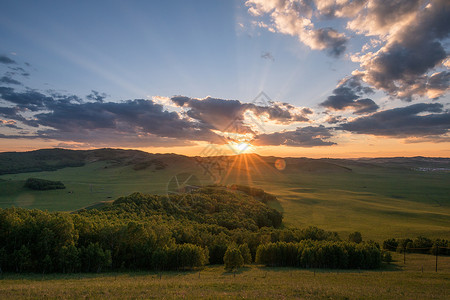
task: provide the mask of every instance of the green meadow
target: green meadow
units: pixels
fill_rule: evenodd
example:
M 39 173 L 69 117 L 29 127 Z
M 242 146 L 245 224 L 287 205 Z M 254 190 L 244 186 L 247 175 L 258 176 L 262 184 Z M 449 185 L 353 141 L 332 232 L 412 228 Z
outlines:
M 285 159 L 286 168 L 275 168 L 275 158 L 244 155 L 224 159 L 211 158 L 198 161 L 184 156 L 172 155 L 157 158 L 163 163 L 164 169 L 153 166 L 136 167 L 136 160 L 116 159 L 93 159 L 78 167 L 67 167 L 54 170 L 0 175 L 0 208 L 19 207 L 52 211 L 75 211 L 82 208 L 95 208 L 134 192 L 167 195 L 176 192 L 176 186 L 218 183 L 224 185 L 239 184 L 257 187 L 276 196 L 278 200 L 267 203 L 283 213 L 285 225 L 291 227 L 315 226 L 338 233 L 344 240 L 350 232 L 361 231 L 364 240 L 372 239 L 379 242 L 389 238 L 414 238 L 421 235 L 431 238 L 450 239 L 450 171 L 419 171 L 409 162 L 382 163 L 345 160 L 323 160 Z M 435 256 L 407 253 L 405 265 L 403 254 L 393 253 L 394 262 L 377 270 L 340 270 L 285 268 L 272 268 L 255 265 L 247 266 L 234 273 L 225 272 L 223 265 L 209 266 L 191 272 L 144 272 L 140 271 L 92 274 L 81 273 L 71 274 L 0 274 L 0 299 L 65 299 L 96 298 L 127 299 L 156 298 L 216 299 L 237 298 L 364 299 L 448 299 L 450 295 L 450 257 L 438 256 L 438 272 L 435 272 Z M 36 191 L 23 187 L 29 177 L 63 182 L 66 188 L 61 190 Z
M 367 164 L 358 164 L 348 160 L 325 162 L 314 160 L 303 165 L 286 159 L 287 165 L 285 170 L 279 170 L 274 167 L 273 158 L 263 158 L 251 155 L 236 157 L 213 178 L 195 161 L 186 157 L 175 155 L 163 161 L 168 165 L 163 169 L 148 168 L 137 170 L 129 165 L 106 160 L 89 163 L 81 167 L 69 167 L 52 171 L 0 175 L 0 207 L 4 208 L 13 206 L 40 209 L 52 211 L 72 211 L 86 207 L 94 207 L 137 191 L 145 193 L 166 194 L 171 192 L 174 176 L 178 176 L 179 182 L 192 175 L 199 184 L 211 184 L 215 180 L 222 184 L 244 184 L 261 188 L 277 197 L 279 201 L 270 203 L 271 206 L 283 212 L 285 225 L 298 227 L 315 226 L 328 230 L 336 231 L 345 237 L 351 232 L 360 231 L 365 239 L 381 240 L 392 237 L 415 237 L 419 235 L 449 238 L 450 218 L 450 172 L 430 172 L 416 171 L 409 167 L 390 166 Z M 25 180 L 31 177 L 60 181 L 67 187 L 63 190 L 35 191 L 23 188 Z
M 90 274 L 51 274 L 47 275 L 37 274 L 6 274 L 0 281 L 0 299 L 122 299 L 181 298 L 192 299 L 205 298 L 209 299 L 246 298 L 272 299 L 276 298 L 325 299 L 448 299 L 450 292 L 450 257 L 439 257 L 439 272 L 435 272 L 434 256 L 408 253 L 406 264 L 403 264 L 403 255 L 394 253 L 394 262 L 390 265 L 384 265 L 382 269 L 374 271 L 344 270 L 305 270 L 294 268 L 271 268 L 254 265 L 242 268 L 236 273 L 226 272 L 222 266 L 209 266 L 201 270 L 186 272 L 169 272 L 155 273 L 145 272 Z

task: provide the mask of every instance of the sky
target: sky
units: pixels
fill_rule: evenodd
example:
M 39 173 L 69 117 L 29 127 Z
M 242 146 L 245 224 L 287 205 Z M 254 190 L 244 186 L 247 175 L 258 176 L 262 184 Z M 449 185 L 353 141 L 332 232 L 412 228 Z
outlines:
M 264 155 L 308 157 L 330 157 L 433 156 L 450 157 L 450 55 L 450 2 L 442 0 L 324 0 L 166 1 L 18 1 L 2 1 L 0 15 L 0 151 L 25 151 L 43 148 L 87 149 L 109 147 L 142 150 L 155 153 L 176 153 L 188 155 L 216 155 L 252 152 Z

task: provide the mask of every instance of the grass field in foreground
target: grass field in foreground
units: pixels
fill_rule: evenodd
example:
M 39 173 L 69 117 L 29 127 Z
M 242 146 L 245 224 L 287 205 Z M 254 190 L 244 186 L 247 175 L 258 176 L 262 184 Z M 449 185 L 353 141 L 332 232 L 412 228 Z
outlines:
M 254 298 L 267 299 L 280 298 L 333 299 L 447 299 L 450 295 L 450 257 L 439 257 L 439 272 L 434 273 L 434 255 L 407 254 L 406 265 L 403 265 L 403 255 L 394 254 L 395 263 L 376 271 L 342 270 L 306 270 L 291 268 L 270 268 L 255 266 L 244 268 L 235 274 L 225 272 L 223 266 L 211 266 L 196 272 L 163 272 L 160 279 L 158 274 L 145 272 L 127 273 L 79 274 L 22 275 L 18 274 L 5 274 L 0 282 L 0 299 L 58 299 L 113 298 L 117 299 L 184 298 L 192 299 L 201 298 L 217 299 L 222 298 Z

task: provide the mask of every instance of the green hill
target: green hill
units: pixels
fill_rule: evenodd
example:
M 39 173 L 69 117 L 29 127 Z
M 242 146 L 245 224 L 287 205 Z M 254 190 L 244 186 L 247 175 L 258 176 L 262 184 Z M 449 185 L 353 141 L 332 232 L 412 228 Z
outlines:
M 351 160 L 335 159 L 284 158 L 285 168 L 275 168 L 277 157 L 265 157 L 254 154 L 225 157 L 190 157 L 172 154 L 151 154 L 137 150 L 103 149 L 80 151 L 56 149 L 46 149 L 21 153 L 0 153 L 0 207 L 20 207 L 44 209 L 51 211 L 72 211 L 91 206 L 99 207 L 120 197 L 135 192 L 164 195 L 178 193 L 185 180 L 189 179 L 187 185 L 206 185 L 216 183 L 224 185 L 238 184 L 259 188 L 277 197 L 278 201 L 268 201 L 269 205 L 283 213 L 286 224 L 300 227 L 312 225 L 338 232 L 344 236 L 355 231 L 361 231 L 364 237 L 380 240 L 387 238 L 423 235 L 433 237 L 449 237 L 450 219 L 450 172 L 446 171 L 450 165 L 450 158 L 387 158 Z M 29 177 L 62 182 L 66 190 L 32 191 L 22 187 Z M 43 167 L 32 172 L 21 173 L 26 166 L 36 168 Z M 67 167 L 68 163 L 77 165 Z

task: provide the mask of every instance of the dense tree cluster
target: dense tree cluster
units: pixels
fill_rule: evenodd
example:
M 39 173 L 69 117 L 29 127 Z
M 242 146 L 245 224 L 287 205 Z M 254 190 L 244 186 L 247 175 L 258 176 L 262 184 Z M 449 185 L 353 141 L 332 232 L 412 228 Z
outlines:
M 169 197 L 136 193 L 119 199 L 99 209 L 83 210 L 71 214 L 59 212 L 51 213 L 44 211 L 18 208 L 0 209 L 0 267 L 2 271 L 23 272 L 99 272 L 106 269 L 182 270 L 200 267 L 206 264 L 224 264 L 224 256 L 228 266 L 238 267 L 252 262 L 257 255 L 259 261 L 266 263 L 262 245 L 294 245 L 297 252 L 301 243 L 307 243 L 309 251 L 324 251 L 324 243 L 315 244 L 315 241 L 327 241 L 332 244 L 339 241 L 339 235 L 313 227 L 301 229 L 293 228 L 281 228 L 282 215 L 250 195 L 221 187 L 208 187 L 197 190 L 192 193 L 176 195 Z M 274 261 L 266 261 L 271 265 L 285 265 L 306 266 L 298 262 L 298 252 L 290 263 Z M 349 261 L 354 257 L 351 253 L 352 246 L 346 246 Z M 362 263 L 350 264 L 345 267 L 365 267 Z M 367 244 L 360 244 L 354 249 L 366 249 Z M 316 265 L 325 268 L 329 263 Z
M 439 246 L 438 254 L 443 255 L 450 255 L 450 241 L 448 240 L 436 238 L 437 239 L 432 239 L 420 236 L 412 240 L 411 238 L 397 239 L 393 238 L 383 241 L 383 249 L 391 251 L 396 251 L 402 253 L 405 251 L 412 253 L 435 254 Z
M 271 266 L 286 266 L 308 268 L 335 268 L 346 269 L 353 268 L 372 269 L 380 267 L 381 263 L 381 253 L 379 247 L 374 243 L 362 243 L 326 241 L 319 241 L 305 240 L 298 243 L 290 243 L 282 242 L 262 244 L 258 246 L 256 254 L 256 262 Z
M 60 181 L 54 181 L 42 179 L 34 178 L 28 178 L 25 183 L 24 186 L 27 188 L 35 190 L 48 190 L 61 189 L 65 189 L 65 185 Z
M 264 203 L 268 203 L 270 201 L 276 201 L 277 199 L 275 196 L 265 192 L 264 190 L 257 188 L 241 185 L 234 184 L 230 186 L 231 189 L 236 190 L 243 192 L 248 195 L 255 197 Z

